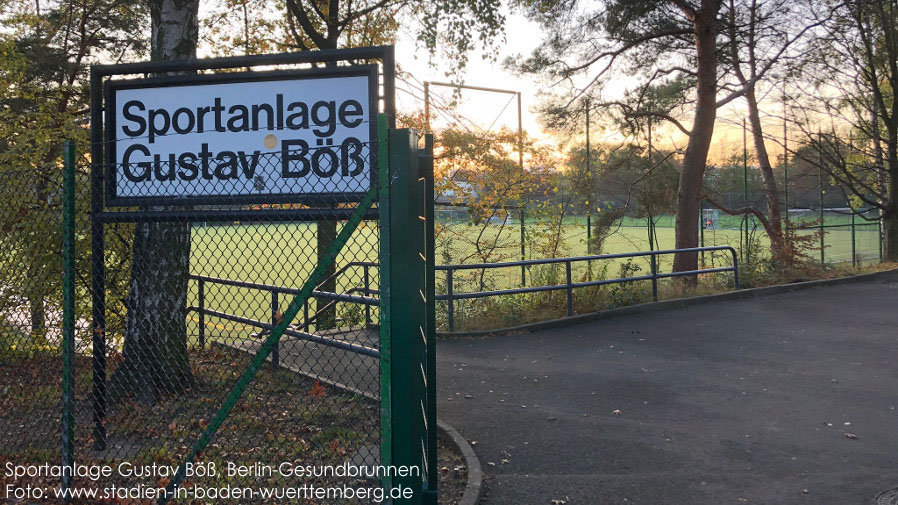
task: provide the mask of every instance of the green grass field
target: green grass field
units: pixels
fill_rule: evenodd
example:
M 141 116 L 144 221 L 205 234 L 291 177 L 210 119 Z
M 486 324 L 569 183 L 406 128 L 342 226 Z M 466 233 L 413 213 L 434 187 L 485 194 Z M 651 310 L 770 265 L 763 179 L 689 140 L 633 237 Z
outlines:
M 192 233 L 192 272 L 196 274 L 250 282 L 298 288 L 314 268 L 317 254 L 314 223 L 292 223 L 213 226 L 194 226 Z M 520 259 L 520 223 L 516 221 L 503 226 L 491 225 L 485 229 L 460 222 L 442 222 L 437 240 L 437 264 L 509 261 Z M 205 306 L 210 309 L 265 321 L 272 319 L 272 300 L 269 292 L 207 283 L 205 291 Z M 486 271 L 472 270 L 456 273 L 453 278 L 456 293 L 476 291 L 481 285 L 489 290 L 519 287 L 521 282 L 521 267 L 505 267 Z M 602 254 L 648 251 L 648 235 L 644 220 L 625 218 L 603 244 Z M 353 262 L 376 261 L 378 253 L 378 233 L 373 223 L 366 223 L 356 231 L 338 259 L 338 269 Z M 555 256 L 580 256 L 587 255 L 585 218 L 571 218 L 563 225 L 561 246 Z M 827 263 L 837 264 L 851 261 L 851 227 L 828 228 L 825 237 L 825 254 Z M 704 245 L 731 245 L 742 255 L 741 237 L 738 218 L 718 222 L 719 229 L 704 229 Z M 858 222 L 854 230 L 857 257 L 866 262 L 878 260 L 878 225 Z M 574 263 L 572 270 L 574 280 L 599 277 L 617 277 L 624 260 L 591 261 L 592 272 L 588 272 L 586 262 Z M 222 335 L 232 339 L 236 332 L 243 335 L 259 330 L 240 324 L 209 317 L 206 322 L 208 336 Z M 564 282 L 564 267 L 534 267 L 527 270 L 528 285 L 540 285 Z M 526 222 L 528 238 L 525 242 L 525 255 L 529 260 L 545 257 L 541 251 L 539 224 Z M 350 267 L 338 279 L 338 291 L 345 292 L 364 285 L 364 270 L 360 267 Z M 656 227 L 659 249 L 674 249 L 673 219 L 667 216 Z M 338 313 L 344 324 L 357 325 L 363 321 L 363 309 L 357 305 L 340 303 Z M 731 265 L 729 252 L 705 253 L 703 262 L 709 266 Z M 632 276 L 649 272 L 649 258 L 636 258 L 629 264 Z M 754 234 L 758 244 L 756 250 L 764 252 L 768 246 L 763 230 L 757 229 Z M 670 271 L 672 256 L 659 257 L 659 271 Z M 188 305 L 197 305 L 197 283 L 191 282 Z M 497 245 L 490 254 L 478 253 L 476 243 Z M 446 274 L 437 272 L 438 292 L 445 292 Z M 197 317 L 194 313 L 189 316 L 189 332 L 198 333 Z M 369 287 L 377 289 L 377 269 L 369 270 Z M 285 310 L 292 296 L 282 295 L 278 301 L 280 310 Z M 844 220 L 833 219 L 828 225 L 849 223 L 847 215 Z M 371 308 L 371 316 L 376 320 L 376 308 Z M 314 313 L 315 302 L 310 304 L 310 313 Z M 639 268 L 641 273 L 632 273 L 633 268 Z

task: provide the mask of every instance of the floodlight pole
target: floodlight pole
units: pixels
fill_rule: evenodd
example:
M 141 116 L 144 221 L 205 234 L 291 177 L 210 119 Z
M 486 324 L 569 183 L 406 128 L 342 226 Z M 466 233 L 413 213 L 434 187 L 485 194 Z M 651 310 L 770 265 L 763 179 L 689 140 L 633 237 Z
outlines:
M 522 122 L 522 95 L 520 91 L 469 85 L 432 81 L 424 81 L 425 120 L 426 132 L 431 134 L 430 121 L 430 86 L 437 86 L 486 92 L 516 95 L 517 101 L 518 135 L 519 167 L 523 173 L 524 167 L 523 154 L 524 148 L 524 142 Z M 524 206 L 522 202 L 520 223 L 521 233 L 521 261 L 526 261 L 525 241 Z M 522 286 L 526 284 L 526 268 L 523 264 L 521 267 L 521 282 Z

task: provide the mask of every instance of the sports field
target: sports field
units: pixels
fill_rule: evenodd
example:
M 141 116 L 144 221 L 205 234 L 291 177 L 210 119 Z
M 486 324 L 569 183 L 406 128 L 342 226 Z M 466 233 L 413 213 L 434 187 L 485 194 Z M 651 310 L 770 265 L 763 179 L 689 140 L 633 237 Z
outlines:
M 314 268 L 317 254 L 315 223 L 287 223 L 283 224 L 242 224 L 211 226 L 194 225 L 192 232 L 192 270 L 194 274 L 265 284 L 298 288 Z M 513 261 L 521 257 L 520 221 L 512 221 L 480 227 L 458 220 L 437 222 L 437 264 Z M 267 291 L 206 283 L 205 308 L 265 321 L 272 320 L 272 296 Z M 337 278 L 337 290 L 342 293 L 365 286 L 364 268 L 350 263 L 377 260 L 379 246 L 376 224 L 368 222 L 356 231 L 338 259 L 338 269 L 347 268 Z M 482 271 L 457 272 L 453 278 L 456 293 L 476 290 L 481 286 L 490 289 L 520 287 L 521 267 L 508 267 Z M 644 220 L 624 218 L 603 243 L 603 254 L 644 251 L 649 249 L 647 228 Z M 831 216 L 827 221 L 825 244 L 825 261 L 832 264 L 850 262 L 852 253 L 852 230 L 849 216 Z M 742 255 L 744 236 L 740 229 L 740 219 L 727 216 L 719 219 L 715 226 L 703 230 L 704 246 L 731 245 Z M 566 219 L 561 229 L 561 240 L 556 256 L 582 256 L 587 254 L 585 217 Z M 853 229 L 855 253 L 862 262 L 878 260 L 878 224 L 858 220 Z M 541 258 L 546 245 L 539 243 L 551 234 L 540 223 L 525 221 L 525 255 L 527 259 Z M 209 317 L 207 323 L 207 336 L 258 331 L 242 324 Z M 528 285 L 563 282 L 560 269 L 542 268 L 527 269 Z M 665 215 L 656 225 L 658 249 L 674 248 L 673 218 Z M 337 310 L 341 325 L 358 325 L 364 321 L 364 309 L 359 305 L 340 303 Z M 617 277 L 625 260 L 591 261 L 592 277 Z M 705 265 L 731 265 L 730 253 L 720 251 L 703 255 Z M 765 252 L 768 245 L 763 230 L 750 224 L 756 244 L 755 251 Z M 636 258 L 629 264 L 630 269 L 639 268 L 643 274 L 649 271 L 648 258 Z M 573 279 L 587 278 L 587 263 L 573 264 Z M 197 282 L 190 282 L 189 306 L 198 304 Z M 370 268 L 367 286 L 377 290 L 377 269 Z M 673 256 L 659 257 L 659 271 L 669 270 Z M 437 272 L 437 292 L 445 292 L 446 274 Z M 197 334 L 197 314 L 188 315 L 190 333 Z M 284 311 L 292 296 L 280 295 L 279 310 Z M 817 227 L 808 219 L 809 235 Z M 316 307 L 313 301 L 308 310 L 313 314 Z M 376 320 L 376 307 L 369 314 Z

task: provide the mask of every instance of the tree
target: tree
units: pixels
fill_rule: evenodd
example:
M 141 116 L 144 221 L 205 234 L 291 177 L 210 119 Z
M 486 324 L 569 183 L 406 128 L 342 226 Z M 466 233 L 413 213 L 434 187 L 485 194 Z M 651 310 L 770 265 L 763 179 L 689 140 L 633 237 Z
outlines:
M 153 405 L 161 393 L 176 394 L 192 386 L 194 382 L 188 357 L 186 323 L 186 304 L 189 274 L 190 242 L 190 222 L 163 223 L 137 223 L 134 234 L 128 309 L 122 362 L 111 376 L 109 390 L 112 396 L 134 394 L 139 403 Z M 150 0 L 151 36 L 150 58 L 155 61 L 195 58 L 198 38 L 198 14 L 199 0 Z
M 766 76 L 778 74 L 787 75 L 794 61 L 802 50 L 792 51 L 805 36 L 827 20 L 828 8 L 819 1 L 818 18 L 809 20 L 805 14 L 806 7 L 787 0 L 728 0 L 728 7 L 722 30 L 727 39 L 726 48 L 722 53 L 728 72 L 735 79 L 733 85 L 743 90 L 747 113 L 747 119 L 766 203 L 766 210 L 747 204 L 740 208 L 723 207 L 715 200 L 705 197 L 709 203 L 732 215 L 753 214 L 761 223 L 770 241 L 771 255 L 775 265 L 787 265 L 798 259 L 796 246 L 787 240 L 791 235 L 784 233 L 782 223 L 781 200 L 769 155 L 761 115 L 759 90 L 764 91 L 761 85 L 766 84 L 771 87 Z
M 898 0 L 853 0 L 834 5 L 833 16 L 824 20 L 810 45 L 811 49 L 800 70 L 809 76 L 795 94 L 790 113 L 801 138 L 800 148 L 790 152 L 796 157 L 825 171 L 849 198 L 854 211 L 864 219 L 877 219 L 869 213 L 858 212 L 864 207 L 880 211 L 882 216 L 884 259 L 898 262 L 898 93 L 894 93 L 898 86 Z
M 517 62 L 517 68 L 527 73 L 545 73 L 569 84 L 569 104 L 580 96 L 595 90 L 622 68 L 622 73 L 642 78 L 641 88 L 687 77 L 694 79 L 692 128 L 688 130 L 671 115 L 660 113 L 653 114 L 674 124 L 689 136 L 682 163 L 677 196 L 676 248 L 696 247 L 698 243 L 698 223 L 702 181 L 718 108 L 718 71 L 717 42 L 718 20 L 721 4 L 720 0 L 690 0 L 651 1 L 608 0 L 600 5 L 578 0 L 517 0 L 529 16 L 544 23 L 551 34 L 529 58 Z M 685 253 L 675 256 L 674 271 L 684 271 L 697 269 L 697 253 Z M 596 99 L 591 101 L 598 107 L 616 105 Z M 583 74 L 590 74 L 578 86 L 574 81 Z
M 111 61 L 140 52 L 143 47 L 139 26 L 146 13 L 141 4 L 119 0 L 67 0 L 44 3 L 13 0 L 5 2 L 0 22 L 3 34 L 0 38 L 3 57 L 0 66 L 0 168 L 4 181 L 4 201 L 10 203 L 0 214 L 3 252 L 16 258 L 0 265 L 1 308 L 15 304 L 14 298 L 26 299 L 31 333 L 39 339 L 46 333 L 48 306 L 60 299 L 61 262 L 56 248 L 47 245 L 58 243 L 59 202 L 57 198 L 61 172 L 58 162 L 62 140 L 69 139 L 82 145 L 88 139 L 84 125 L 88 97 L 85 79 L 87 65 L 100 59 Z M 87 185 L 78 185 L 79 202 L 86 201 Z M 79 311 L 82 315 L 87 307 L 80 303 Z M 118 284 L 111 284 L 110 289 L 117 293 Z
M 699 0 L 639 1 L 607 0 L 599 4 L 575 0 L 520 0 L 516 2 L 529 16 L 546 24 L 551 34 L 529 58 L 513 62 L 523 72 L 545 74 L 566 85 L 566 91 L 545 109 L 548 114 L 557 118 L 564 112 L 576 114 L 577 107 L 570 107 L 581 95 L 589 96 L 594 107 L 631 125 L 631 131 L 643 131 L 646 123 L 667 123 L 689 137 L 683 154 L 677 196 L 676 248 L 689 248 L 698 246 L 698 222 L 703 179 L 718 108 L 749 94 L 756 149 L 766 155 L 757 107 L 756 84 L 766 78 L 785 53 L 810 27 L 796 27 L 788 24 L 789 3 L 783 0 L 758 1 L 754 0 Z M 622 75 L 637 79 L 638 84 L 621 98 L 600 96 L 600 91 L 608 81 Z M 768 212 L 779 213 L 777 192 L 768 160 L 764 168 L 766 188 L 769 193 Z M 697 266 L 697 253 L 676 254 L 674 271 L 694 270 Z M 775 246 L 780 247 L 779 218 L 769 229 Z M 680 118 L 687 112 L 692 115 L 692 124 L 689 128 Z M 729 45 L 718 33 L 721 29 L 730 38 Z
M 433 0 L 425 2 L 413 0 L 313 0 L 306 2 L 286 0 L 288 36 L 287 45 L 301 51 L 391 43 L 398 28 L 397 17 L 404 14 L 416 18 L 420 22 L 419 39 L 432 54 L 440 46 L 439 41 L 455 52 L 454 69 L 463 66 L 469 51 L 473 46 L 472 35 L 479 33 L 480 40 L 488 44 L 500 33 L 503 21 L 498 0 Z M 317 250 L 319 258 L 323 256 L 337 235 L 336 222 L 327 220 L 316 221 Z M 316 319 L 317 328 L 331 328 L 336 320 L 335 306 L 319 312 Z M 326 272 L 325 281 L 317 288 L 324 292 L 336 292 L 337 283 L 335 265 Z

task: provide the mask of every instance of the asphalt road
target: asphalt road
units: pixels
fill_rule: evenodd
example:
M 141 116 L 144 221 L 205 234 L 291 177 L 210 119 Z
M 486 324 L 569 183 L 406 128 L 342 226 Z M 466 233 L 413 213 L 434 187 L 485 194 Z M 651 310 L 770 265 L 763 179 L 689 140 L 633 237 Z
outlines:
M 525 335 L 439 341 L 438 348 L 439 416 L 473 442 L 487 477 L 484 504 L 582 504 L 868 504 L 877 493 L 898 485 L 898 274 L 884 280 L 816 288 L 762 298 L 711 303 L 688 308 L 621 317 Z

